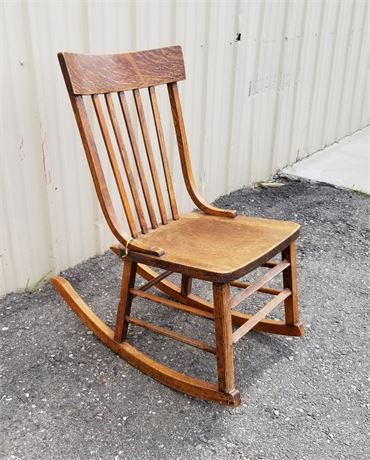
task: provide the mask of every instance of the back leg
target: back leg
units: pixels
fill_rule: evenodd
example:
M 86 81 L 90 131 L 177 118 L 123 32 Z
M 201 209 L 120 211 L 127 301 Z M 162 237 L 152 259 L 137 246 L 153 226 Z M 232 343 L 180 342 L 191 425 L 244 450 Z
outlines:
M 282 251 L 282 258 L 286 260 L 290 263 L 290 266 L 284 270 L 283 275 L 283 282 L 284 288 L 288 288 L 291 290 L 292 294 L 284 300 L 285 306 L 285 321 L 287 325 L 295 325 L 299 323 L 298 302 L 297 277 L 296 258 L 296 252 L 295 241 L 292 241 L 289 246 Z
M 186 297 L 190 295 L 192 287 L 192 278 L 186 275 L 182 275 L 181 282 L 181 295 L 185 296 Z

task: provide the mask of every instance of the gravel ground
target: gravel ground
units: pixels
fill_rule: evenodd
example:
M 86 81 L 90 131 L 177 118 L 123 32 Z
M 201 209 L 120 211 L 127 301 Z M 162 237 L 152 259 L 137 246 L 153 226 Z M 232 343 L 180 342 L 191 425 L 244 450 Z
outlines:
M 303 227 L 298 246 L 301 317 L 306 331 L 305 338 L 291 338 L 250 332 L 235 348 L 236 380 L 242 399 L 241 407 L 233 409 L 197 400 L 178 393 L 145 376 L 116 356 L 90 333 L 54 291 L 48 283 L 36 292 L 11 294 L 0 300 L 0 459 L 185 459 L 369 459 L 369 315 L 367 286 L 370 261 L 368 251 L 368 197 L 322 184 L 292 181 L 279 188 L 257 189 L 244 188 L 219 199 L 217 205 L 236 209 L 242 213 L 298 221 Z M 119 258 L 108 252 L 65 272 L 82 296 L 110 324 L 115 316 L 121 269 Z M 129 339 L 143 350 L 179 369 L 213 380 L 215 371 L 214 360 L 199 350 L 133 328 Z M 212 336 L 212 324 L 137 299 L 133 311 L 137 316 L 188 332 L 197 337 Z M 209 284 L 196 282 L 197 293 L 209 298 Z

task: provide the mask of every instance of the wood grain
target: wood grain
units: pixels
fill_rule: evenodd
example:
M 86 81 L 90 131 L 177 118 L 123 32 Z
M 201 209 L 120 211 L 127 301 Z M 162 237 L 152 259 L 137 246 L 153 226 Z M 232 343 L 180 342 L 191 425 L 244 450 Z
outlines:
M 192 278 L 186 275 L 182 275 L 181 280 L 181 294 L 186 297 L 191 293 L 192 285 Z
M 276 296 L 255 314 L 239 328 L 232 334 L 232 339 L 233 343 L 235 343 L 248 332 L 251 330 L 263 319 L 274 309 L 283 301 L 291 296 L 291 292 L 290 289 L 285 289 Z
M 134 285 L 135 281 L 137 268 L 137 264 L 127 261 L 124 264 L 121 286 L 120 299 L 117 311 L 116 322 L 114 337 L 115 341 L 120 342 L 126 340 L 128 324 L 126 320 L 126 316 L 130 315 L 131 307 L 133 296 L 130 290 Z
M 122 133 L 118 122 L 117 117 L 111 93 L 105 95 L 106 102 L 110 118 L 116 139 L 120 154 L 121 158 L 129 185 L 134 204 L 138 218 L 141 229 L 143 233 L 147 233 L 148 230 L 139 197 L 132 170 L 130 164 L 126 148 L 123 139 Z
M 163 169 L 164 171 L 168 194 L 171 208 L 172 216 L 174 220 L 178 220 L 179 216 L 172 179 L 172 176 L 169 163 L 162 125 L 161 118 L 156 95 L 155 87 L 148 87 L 153 116 L 157 135 L 158 143 L 161 155 Z
M 303 335 L 303 329 L 298 321 L 295 241 L 299 234 L 300 226 L 296 223 L 251 217 L 237 216 L 235 211 L 223 210 L 212 206 L 200 196 L 194 180 L 177 82 L 185 77 L 181 47 L 170 47 L 140 52 L 100 56 L 93 56 L 62 53 L 58 55 L 99 201 L 109 227 L 120 243 L 112 248 L 124 263 L 119 304 L 114 332 L 91 311 L 68 282 L 60 277 L 53 278 L 54 285 L 83 322 L 106 344 L 131 364 L 170 387 L 200 398 L 236 407 L 240 402 L 239 392 L 235 389 L 233 355 L 233 343 L 252 330 L 295 336 Z M 211 353 L 216 353 L 218 386 L 184 375 L 157 362 L 127 343 L 127 330 L 129 323 Z M 132 301 L 135 296 L 215 322 L 215 348 L 202 341 L 131 316 L 130 312 Z M 160 84 L 167 86 L 184 181 L 190 197 L 203 213 L 179 214 L 176 202 L 155 87 Z M 91 95 L 115 181 L 132 237 L 123 230 L 112 201 L 82 95 Z M 140 88 L 148 88 L 154 122 L 171 212 L 172 220 L 167 217 L 164 189 L 161 184 L 140 92 Z M 125 93 L 132 90 L 155 194 L 152 200 Z M 230 309 L 257 291 L 274 295 L 273 299 L 253 315 L 233 311 Z M 117 93 L 122 111 L 139 180 L 136 184 L 113 101 L 113 93 Z M 192 278 L 213 282 L 213 305 L 191 293 Z M 250 285 L 236 280 L 262 265 L 270 270 Z M 285 321 L 265 318 L 281 301 L 285 302 Z M 117 157 L 101 102 L 103 92 L 119 153 Z M 266 287 L 266 283 L 283 272 L 283 290 Z M 166 279 L 173 271 L 182 275 L 179 288 Z M 147 281 L 140 290 L 134 287 L 137 270 Z M 172 299 L 147 292 L 153 285 L 162 291 Z M 231 300 L 230 285 L 244 289 Z M 279 262 L 270 259 L 281 252 L 284 259 Z M 164 273 L 158 274 L 147 265 L 164 269 Z M 119 156 L 123 164 L 122 177 L 118 161 Z M 142 190 L 146 211 L 139 197 Z M 232 325 L 240 327 L 232 334 Z M 162 222 L 157 221 L 157 210 Z M 136 228 L 138 219 L 141 231 Z M 129 191 L 134 205 L 132 209 Z M 128 185 L 124 182 L 125 173 Z
M 193 294 L 186 297 L 181 294 L 180 288 L 170 281 L 168 280 L 163 280 L 157 283 L 156 287 L 164 293 L 177 301 L 201 311 L 212 313 L 214 312 L 214 308 L 212 304 L 205 300 Z M 300 323 L 293 326 L 287 326 L 285 321 L 273 319 L 263 319 L 253 327 L 254 331 L 270 333 L 291 336 L 301 336 L 305 333 Z M 240 326 L 250 319 L 252 315 L 236 311 L 232 311 L 231 314 L 233 325 Z M 144 265 L 138 263 L 138 272 L 140 276 L 149 281 L 157 275 L 155 271 Z M 112 250 L 117 254 L 117 246 L 112 246 Z M 212 316 L 206 319 L 212 320 Z
M 217 367 L 218 373 L 218 382 L 219 390 L 228 393 L 235 390 L 232 339 L 232 328 L 230 304 L 231 295 L 230 294 L 230 286 L 227 284 L 223 284 L 213 283 L 214 313 L 216 344 Z
M 176 390 L 198 398 L 207 400 L 234 407 L 240 405 L 240 393 L 236 391 L 228 393 L 220 392 L 216 385 L 184 374 L 174 370 L 154 360 L 131 345 L 126 342 L 120 343 L 114 340 L 113 334 L 113 330 L 96 315 L 87 305 L 74 289 L 68 281 L 61 277 L 53 277 L 52 281 L 55 287 L 64 299 L 76 314 L 83 322 L 99 339 L 130 364 L 136 367 L 142 372 L 159 381 L 163 384 Z
M 175 129 L 181 164 L 185 184 L 189 194 L 196 206 L 203 211 L 208 214 L 233 218 L 237 215 L 236 211 L 225 210 L 217 208 L 211 205 L 204 200 L 197 191 L 194 177 L 192 169 L 185 127 L 180 100 L 177 83 L 171 83 L 167 85 L 168 89 L 172 113 Z
M 216 352 L 215 348 L 202 341 L 177 333 L 166 328 L 161 327 L 152 323 L 147 322 L 140 319 L 129 316 L 127 318 L 127 322 L 136 326 L 147 329 L 151 331 L 168 337 L 197 348 L 210 353 L 215 354 Z
M 250 272 L 281 251 L 291 240 L 296 238 L 300 228 L 298 224 L 288 222 L 242 216 L 238 216 L 234 219 L 197 213 L 183 214 L 178 221 L 171 221 L 166 225 L 141 236 L 140 240 L 151 246 L 160 247 L 164 250 L 165 254 L 159 258 L 133 253 L 129 256 L 137 262 L 156 267 L 174 271 L 193 278 L 216 282 L 228 282 L 233 281 Z
M 103 112 L 100 100 L 98 95 L 93 95 L 92 97 L 93 103 L 98 121 L 102 134 L 105 146 L 108 154 L 109 160 L 114 176 L 125 213 L 130 230 L 133 237 L 137 237 L 138 235 L 134 219 L 125 189 L 113 147 Z
M 265 287 L 261 287 L 256 290 L 259 292 L 274 295 L 280 294 L 281 290 L 272 288 Z M 231 286 L 243 289 L 250 287 L 253 283 L 242 282 L 238 281 L 232 281 L 230 284 Z
M 197 308 L 190 307 L 178 302 L 161 297 L 157 295 L 141 291 L 140 289 L 131 288 L 130 293 L 134 296 L 138 296 L 154 302 L 159 303 L 170 308 L 176 309 L 180 311 L 192 314 L 199 317 L 209 319 L 213 319 L 214 317 L 213 313 L 211 313 L 197 309 Z
M 153 229 L 158 227 L 158 225 L 153 206 L 142 161 L 136 138 L 135 132 L 130 113 L 126 97 L 124 92 L 119 92 L 119 99 L 124 118 L 135 162 L 145 201 L 151 224 Z
M 100 55 L 95 55 L 68 53 L 59 53 L 63 57 L 71 82 L 71 91 L 73 95 L 88 95 L 122 91 L 164 84 L 185 79 L 185 72 L 182 51 L 180 46 L 169 47 L 129 53 Z
M 143 106 L 141 97 L 139 89 L 133 90 L 134 98 L 138 116 L 142 134 L 150 170 L 158 205 L 161 217 L 162 224 L 167 224 L 168 220 L 165 208 L 161 187 L 153 152 Z
M 290 264 L 285 260 L 283 260 L 273 268 L 269 269 L 269 271 L 259 278 L 253 283 L 231 299 L 231 308 L 234 308 L 250 296 L 261 288 L 270 281 L 277 275 L 286 269 Z
M 294 240 L 287 248 L 283 250 L 282 255 L 284 258 L 290 262 L 290 267 L 284 271 L 283 276 L 283 281 L 284 287 L 290 289 L 293 294 L 285 300 L 285 317 L 287 325 L 293 325 L 297 324 L 299 320 L 298 305 L 298 297 L 297 278 L 296 255 L 296 251 L 295 242 Z

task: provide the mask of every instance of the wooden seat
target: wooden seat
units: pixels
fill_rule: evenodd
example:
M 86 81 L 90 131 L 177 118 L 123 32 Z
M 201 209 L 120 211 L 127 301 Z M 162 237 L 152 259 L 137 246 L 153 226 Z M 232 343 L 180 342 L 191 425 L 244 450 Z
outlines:
M 86 325 L 108 346 L 131 364 L 168 386 L 193 396 L 233 406 L 240 404 L 240 396 L 234 385 L 233 344 L 251 330 L 296 336 L 304 334 L 298 319 L 295 242 L 300 227 L 296 223 L 236 215 L 235 211 L 219 209 L 206 202 L 197 191 L 191 165 L 177 82 L 186 79 L 182 53 L 180 46 L 140 52 L 98 56 L 67 53 L 58 53 L 59 60 L 100 204 L 108 225 L 119 242 L 111 248 L 124 262 L 119 304 L 114 332 L 86 304 L 67 280 L 59 276 L 52 278 L 53 283 L 65 300 Z M 217 367 L 217 384 L 194 378 L 172 369 L 154 360 L 130 344 L 128 326 L 140 327 L 216 355 Z M 215 329 L 215 344 L 210 344 L 135 317 L 130 313 L 134 297 L 141 297 L 167 307 L 213 321 Z M 181 214 L 177 206 L 156 88 L 163 85 L 167 88 L 184 181 L 190 197 L 201 212 Z M 272 299 L 253 315 L 233 310 L 240 303 L 259 292 L 270 295 Z M 192 278 L 213 282 L 213 304 L 192 294 Z M 237 280 L 260 266 L 267 270 L 252 283 Z M 285 310 L 285 320 L 266 318 L 282 302 Z M 133 100 L 144 152 L 141 148 L 128 96 Z M 266 286 L 277 275 L 282 275 L 283 289 Z M 177 286 L 167 279 L 173 273 L 181 273 L 181 284 Z M 111 180 L 102 160 L 106 154 L 111 170 Z M 139 287 L 135 285 L 137 273 L 147 281 Z M 149 292 L 154 287 L 162 291 L 165 297 Z M 155 129 L 155 142 L 150 129 L 149 116 Z M 101 144 L 96 139 L 98 133 L 93 124 L 100 128 Z M 231 297 L 231 286 L 241 290 Z M 143 101 L 145 90 L 151 109 Z M 93 110 L 88 110 L 87 102 L 92 103 Z M 164 269 L 160 273 L 149 267 Z M 280 252 L 282 257 L 272 261 Z M 118 209 L 114 194 L 118 195 Z
M 230 218 L 207 215 L 196 213 L 191 213 L 182 216 L 180 220 L 173 221 L 168 225 L 162 226 L 155 231 L 142 236 L 141 240 L 150 246 L 159 247 L 164 250 L 164 255 L 159 258 L 140 254 L 132 255 L 136 261 L 182 273 L 190 273 L 195 278 L 219 282 L 227 282 L 237 279 L 268 260 L 291 241 L 297 238 L 300 226 L 296 223 L 249 217 L 238 216 L 230 222 Z

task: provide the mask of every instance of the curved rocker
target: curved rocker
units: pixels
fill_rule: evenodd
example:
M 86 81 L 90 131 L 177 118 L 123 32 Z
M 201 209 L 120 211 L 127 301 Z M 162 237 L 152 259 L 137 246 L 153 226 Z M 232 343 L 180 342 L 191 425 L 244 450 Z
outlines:
M 224 393 L 218 390 L 217 386 L 196 378 L 191 377 L 170 368 L 156 361 L 126 342 L 120 343 L 114 340 L 114 331 L 93 312 L 88 306 L 69 282 L 64 277 L 56 276 L 51 279 L 52 283 L 70 307 L 88 328 L 106 345 L 130 364 L 146 374 L 167 386 L 183 393 L 202 399 L 214 401 L 226 405 L 235 407 L 240 404 L 240 396 L 239 391 L 235 390 L 229 393 Z

